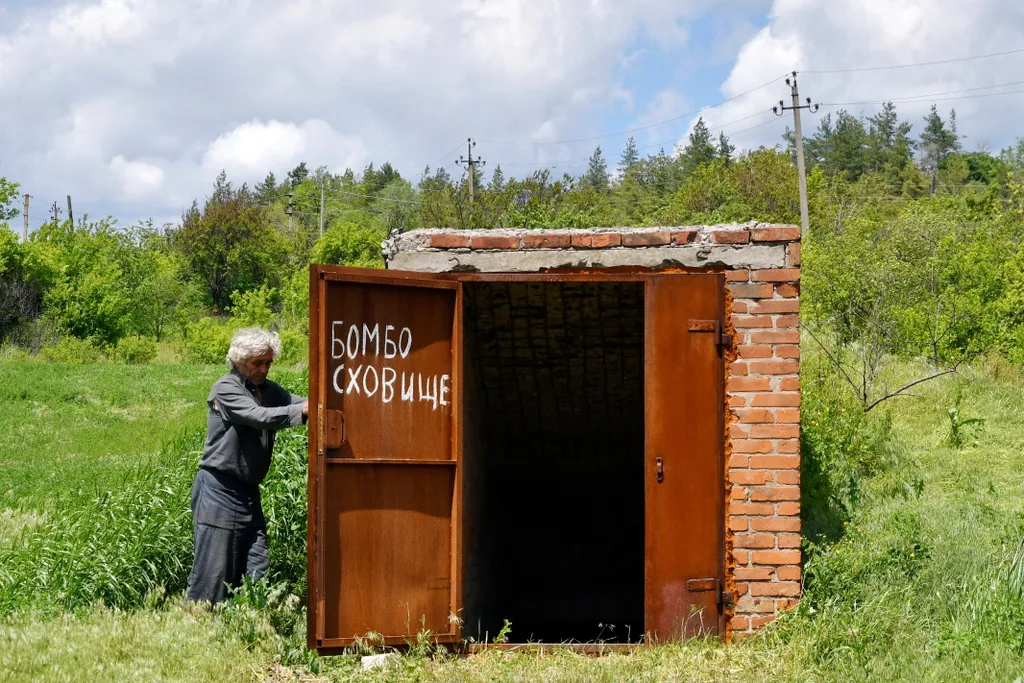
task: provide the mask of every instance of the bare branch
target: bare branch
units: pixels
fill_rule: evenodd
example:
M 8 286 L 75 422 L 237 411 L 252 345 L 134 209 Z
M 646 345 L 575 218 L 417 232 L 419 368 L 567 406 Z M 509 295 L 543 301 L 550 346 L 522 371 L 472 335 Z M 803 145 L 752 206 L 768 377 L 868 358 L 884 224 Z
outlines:
M 957 367 L 943 370 L 926 377 L 918 379 L 906 384 L 898 389 L 883 396 L 875 400 L 865 407 L 865 413 L 869 411 L 884 401 L 899 396 L 906 396 L 905 391 L 917 385 L 937 378 L 945 375 L 952 374 L 957 372 Z

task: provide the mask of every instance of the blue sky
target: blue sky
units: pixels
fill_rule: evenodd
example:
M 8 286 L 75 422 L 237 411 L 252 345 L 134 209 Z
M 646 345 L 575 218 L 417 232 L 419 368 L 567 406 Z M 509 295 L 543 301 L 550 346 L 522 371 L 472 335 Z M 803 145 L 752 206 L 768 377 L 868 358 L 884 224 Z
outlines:
M 741 119 L 724 130 L 741 149 L 777 144 L 789 118 L 772 118 L 768 108 L 788 92 L 781 80 L 718 107 L 714 105 L 791 71 L 909 64 L 996 52 L 1024 45 L 1024 4 L 1005 0 L 973 0 L 967 13 L 961 0 L 687 0 L 566 0 L 340 1 L 105 0 L 30 2 L 9 0 L 0 7 L 0 171 L 33 195 L 32 227 L 44 220 L 45 207 L 72 194 L 77 215 L 114 216 L 124 224 L 151 217 L 157 223 L 176 220 L 193 198 L 204 196 L 221 168 L 236 182 L 257 182 L 271 169 L 280 177 L 300 161 L 338 171 L 388 160 L 413 179 L 470 135 L 479 140 L 476 153 L 518 176 L 543 163 L 578 175 L 597 143 L 614 166 L 627 137 L 608 134 L 636 127 L 638 145 L 684 140 L 697 115 L 661 125 L 650 125 L 700 109 L 712 129 Z M 935 67 L 801 75 L 802 91 L 825 103 L 949 92 L 1019 82 L 1024 53 L 997 58 L 956 62 Z M 967 148 L 998 149 L 1024 133 L 1017 117 L 1024 95 L 956 100 L 928 97 L 897 104 L 901 114 L 917 125 L 935 98 L 944 112 L 955 105 Z M 877 105 L 856 106 L 856 112 L 871 114 Z M 565 145 L 552 142 L 606 136 Z M 1013 92 L 1006 85 L 988 92 Z M 462 149 L 443 161 L 450 165 Z

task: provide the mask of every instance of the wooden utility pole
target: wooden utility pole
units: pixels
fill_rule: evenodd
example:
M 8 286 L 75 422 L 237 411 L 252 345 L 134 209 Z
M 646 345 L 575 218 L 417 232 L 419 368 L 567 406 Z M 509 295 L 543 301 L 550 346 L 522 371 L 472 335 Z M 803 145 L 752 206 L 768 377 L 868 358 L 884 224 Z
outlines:
M 467 152 L 468 158 L 460 156 L 456 163 L 460 165 L 466 165 L 468 169 L 469 193 L 470 205 L 474 203 L 475 189 L 475 170 L 476 166 L 483 166 L 487 163 L 478 156 L 475 160 L 472 155 L 472 150 L 476 145 L 475 141 L 471 138 L 467 138 Z
M 319 233 L 322 238 L 324 231 L 325 209 L 325 188 L 322 179 L 321 181 L 320 187 L 321 191 L 320 203 L 319 220 Z
M 67 195 L 67 205 L 68 219 L 73 227 L 73 219 L 72 204 L 71 195 Z
M 805 164 L 800 113 L 800 109 L 807 109 L 812 113 L 818 111 L 819 105 L 813 104 L 810 97 L 806 98 L 806 104 L 800 105 L 797 81 L 797 72 L 793 71 L 791 77 L 786 79 L 786 84 L 791 86 L 792 106 L 787 107 L 782 100 L 771 110 L 778 116 L 782 116 L 786 110 L 792 110 L 794 115 L 795 147 L 796 151 L 799 188 L 799 196 L 801 216 L 801 233 L 807 232 L 809 225 L 809 215 L 806 185 Z
M 29 217 L 30 195 L 26 193 L 24 196 L 23 229 L 23 243 L 27 243 L 29 230 Z

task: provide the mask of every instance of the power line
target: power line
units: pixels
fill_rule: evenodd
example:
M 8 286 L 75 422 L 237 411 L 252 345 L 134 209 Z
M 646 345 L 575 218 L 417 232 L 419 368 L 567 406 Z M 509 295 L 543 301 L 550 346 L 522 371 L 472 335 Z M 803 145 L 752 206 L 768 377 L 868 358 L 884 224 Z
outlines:
M 589 162 L 590 157 L 547 161 L 529 162 L 511 162 L 503 163 L 502 166 L 521 167 L 556 167 L 560 166 L 571 168 L 578 166 L 583 162 Z M 728 127 L 756 117 L 769 115 L 770 111 L 761 111 L 708 129 L 709 133 L 722 132 Z M 678 144 L 681 136 L 676 136 L 672 139 L 638 147 L 638 151 Z M 733 132 L 733 136 L 769 124 L 777 119 L 773 117 L 756 125 Z
M 707 109 L 718 107 L 743 97 L 763 88 L 773 84 L 785 78 L 787 75 L 783 75 L 713 105 L 704 106 L 699 109 L 676 116 L 662 121 L 617 132 L 581 138 L 553 141 L 509 141 L 481 140 L 490 144 L 523 145 L 544 145 L 567 144 L 590 141 L 630 134 L 694 116 Z
M 1024 52 L 1024 48 L 994 53 L 932 61 L 906 64 L 881 66 L 815 70 L 809 69 L 803 70 L 802 73 L 807 74 L 819 74 L 842 73 L 911 68 L 938 65 L 996 57 L 1020 53 Z
M 462 142 L 460 142 L 443 156 L 439 160 L 430 166 L 435 167 L 450 156 L 462 146 Z M 420 175 L 420 180 L 422 180 L 425 174 L 423 171 Z M 445 168 L 446 168 L 452 164 L 448 164 Z
M 889 102 L 897 102 L 906 104 L 921 103 L 926 103 L 991 97 L 1024 93 L 1024 89 L 993 93 L 984 93 L 951 97 L 947 97 L 935 98 L 929 95 L 909 96 L 902 98 L 894 98 L 879 100 L 852 102 L 823 103 L 824 106 L 848 106 L 866 104 L 883 104 Z M 972 89 L 966 89 L 959 91 L 949 91 L 952 92 L 964 92 Z M 987 86 L 990 87 L 1000 87 L 998 86 Z

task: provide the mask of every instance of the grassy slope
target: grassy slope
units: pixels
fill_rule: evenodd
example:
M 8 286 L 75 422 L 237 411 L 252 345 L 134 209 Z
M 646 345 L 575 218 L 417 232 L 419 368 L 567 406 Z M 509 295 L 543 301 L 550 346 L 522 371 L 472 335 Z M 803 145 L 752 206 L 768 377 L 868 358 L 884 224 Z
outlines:
M 404 658 L 385 671 L 361 672 L 350 658 L 327 661 L 321 676 L 334 680 L 516 681 L 549 680 L 1013 680 L 1024 671 L 1020 646 L 1024 623 L 1021 612 L 1007 608 L 1003 568 L 1024 528 L 1024 454 L 1019 447 L 1024 430 L 1024 386 L 1018 373 L 1004 370 L 996 378 L 990 368 L 964 385 L 963 413 L 988 420 L 968 445 L 956 450 L 941 443 L 958 380 L 941 381 L 922 388 L 923 397 L 890 403 L 897 436 L 906 444 L 899 467 L 879 473 L 865 487 L 866 502 L 852 520 L 846 538 L 821 557 L 824 590 L 818 593 L 815 614 L 805 610 L 734 648 L 698 642 L 631 655 L 591 660 L 566 653 L 545 656 L 490 654 L 456 661 Z M 279 681 L 310 673 L 269 668 L 281 644 L 261 635 L 258 647 L 244 646 L 252 637 L 239 637 L 239 620 L 194 615 L 174 605 L 127 615 L 96 608 L 84 616 L 47 621 L 21 617 L 0 627 L 0 668 L 23 680 L 88 679 L 98 666 L 143 680 L 209 679 L 240 680 L 270 676 Z M 101 384 L 121 367 L 82 368 Z M 198 384 L 208 383 L 207 370 L 188 370 Z M 135 442 L 132 449 L 155 450 L 160 444 Z M 37 467 L 43 481 L 51 472 Z M 206 667 L 188 675 L 189 667 Z
M 31 362 L 0 362 L 0 435 L 0 508 L 43 509 L 58 496 L 81 491 L 87 495 L 116 484 L 118 479 L 158 455 L 163 444 L 181 433 L 184 424 L 201 424 L 210 385 L 224 371 L 222 366 L 148 365 L 72 365 Z M 0 538 L 8 533 L 14 517 L 9 515 L 9 525 L 0 515 Z

